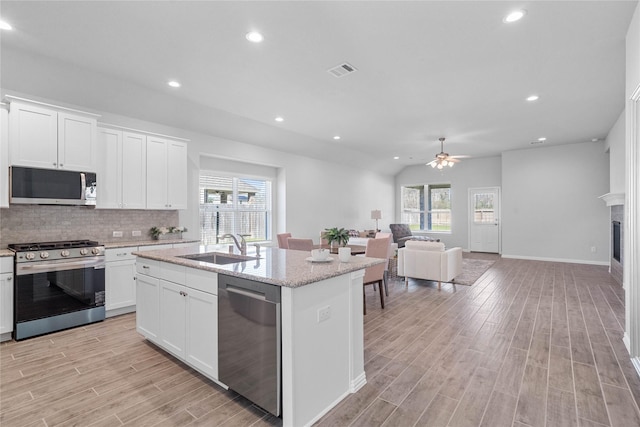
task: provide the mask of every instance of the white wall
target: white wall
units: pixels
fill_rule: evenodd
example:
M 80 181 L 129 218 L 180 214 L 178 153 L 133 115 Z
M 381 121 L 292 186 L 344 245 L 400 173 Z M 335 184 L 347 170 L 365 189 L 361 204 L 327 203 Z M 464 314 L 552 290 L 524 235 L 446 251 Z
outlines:
M 409 166 L 396 175 L 396 217 L 400 223 L 401 215 L 401 186 L 424 184 L 434 184 L 447 183 L 451 184 L 452 224 L 452 233 L 425 233 L 429 236 L 440 238 L 448 247 L 457 247 L 468 248 L 468 189 L 482 187 L 501 187 L 501 163 L 500 156 L 474 159 L 464 159 L 452 168 L 440 170 L 423 165 Z M 385 221 L 385 226 L 389 225 Z
M 609 152 L 610 169 L 609 182 L 609 193 L 624 193 L 625 191 L 625 131 L 625 111 L 623 110 L 618 119 L 607 135 L 605 143 Z
M 609 245 L 609 208 L 597 197 L 609 191 L 609 160 L 602 141 L 503 152 L 502 157 L 503 242 L 503 256 L 599 264 L 608 265 Z M 591 251 L 592 246 L 596 248 L 596 252 Z

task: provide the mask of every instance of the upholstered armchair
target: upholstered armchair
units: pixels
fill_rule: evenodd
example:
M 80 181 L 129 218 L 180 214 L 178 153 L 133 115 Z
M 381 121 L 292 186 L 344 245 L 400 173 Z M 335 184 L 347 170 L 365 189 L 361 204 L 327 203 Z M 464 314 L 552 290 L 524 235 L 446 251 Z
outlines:
M 435 281 L 438 281 L 438 290 L 441 290 L 441 282 L 450 282 L 462 272 L 462 249 L 457 247 L 446 250 L 444 244 L 439 242 L 407 241 L 404 248 L 399 249 L 398 254 L 398 275 L 405 277 L 405 281 L 408 286 L 408 278 L 412 278 Z

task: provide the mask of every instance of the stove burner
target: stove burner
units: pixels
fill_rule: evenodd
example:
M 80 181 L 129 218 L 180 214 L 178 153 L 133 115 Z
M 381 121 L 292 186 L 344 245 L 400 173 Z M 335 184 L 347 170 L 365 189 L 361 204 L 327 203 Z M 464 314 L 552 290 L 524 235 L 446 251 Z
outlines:
M 91 247 L 99 246 L 99 242 L 88 240 L 73 240 L 71 241 L 41 242 L 12 244 L 8 244 L 8 248 L 18 252 L 25 251 L 43 251 L 61 249 Z

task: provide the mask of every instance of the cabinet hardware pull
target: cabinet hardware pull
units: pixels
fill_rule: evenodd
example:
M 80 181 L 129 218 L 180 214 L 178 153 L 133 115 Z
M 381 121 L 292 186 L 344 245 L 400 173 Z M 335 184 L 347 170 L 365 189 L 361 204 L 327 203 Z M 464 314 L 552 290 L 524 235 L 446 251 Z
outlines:
M 142 266 L 143 269 L 148 269 L 151 267 L 147 266 Z

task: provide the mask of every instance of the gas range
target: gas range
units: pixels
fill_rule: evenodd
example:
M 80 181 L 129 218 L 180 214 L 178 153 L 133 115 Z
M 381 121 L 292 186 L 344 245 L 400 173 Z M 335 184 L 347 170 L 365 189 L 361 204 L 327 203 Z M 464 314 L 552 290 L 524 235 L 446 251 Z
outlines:
M 96 241 L 86 240 L 74 240 L 70 241 L 40 242 L 29 243 L 9 244 L 8 248 L 12 250 L 16 253 L 16 263 L 30 262 L 79 258 L 100 256 L 104 256 L 104 252 L 105 248 Z

